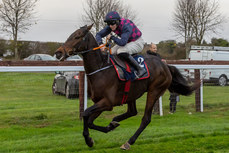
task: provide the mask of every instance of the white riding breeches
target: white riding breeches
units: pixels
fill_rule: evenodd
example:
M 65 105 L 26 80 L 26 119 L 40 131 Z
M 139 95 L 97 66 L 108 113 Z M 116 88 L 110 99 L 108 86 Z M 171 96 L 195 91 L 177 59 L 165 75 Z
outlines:
M 135 41 L 127 43 L 125 46 L 121 46 L 115 45 L 115 46 L 111 48 L 112 54 L 116 54 L 125 53 L 134 54 L 138 53 L 142 51 L 144 47 L 144 39 L 143 41 L 142 37 L 139 38 Z

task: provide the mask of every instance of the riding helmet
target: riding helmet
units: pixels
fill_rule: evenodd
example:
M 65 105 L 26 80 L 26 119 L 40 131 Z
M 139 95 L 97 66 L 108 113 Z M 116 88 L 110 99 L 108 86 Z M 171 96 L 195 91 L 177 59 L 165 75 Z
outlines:
M 120 20 L 121 19 L 119 14 L 115 11 L 112 11 L 108 13 L 107 14 L 105 18 L 104 22 L 106 22 L 114 20 Z

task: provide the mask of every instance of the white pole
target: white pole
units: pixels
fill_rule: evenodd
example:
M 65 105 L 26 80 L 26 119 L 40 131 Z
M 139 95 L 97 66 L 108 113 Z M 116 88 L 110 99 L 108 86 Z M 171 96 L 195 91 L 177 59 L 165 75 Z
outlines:
M 201 72 L 200 75 L 201 80 L 200 93 L 200 111 L 203 112 L 203 76 Z M 200 71 L 203 72 L 203 69 Z
M 88 98 L 87 91 L 87 86 L 88 88 L 87 81 L 87 77 L 85 73 L 84 78 L 84 112 L 87 108 L 87 96 Z
M 159 110 L 160 116 L 163 116 L 162 103 L 162 96 L 160 96 L 159 101 Z

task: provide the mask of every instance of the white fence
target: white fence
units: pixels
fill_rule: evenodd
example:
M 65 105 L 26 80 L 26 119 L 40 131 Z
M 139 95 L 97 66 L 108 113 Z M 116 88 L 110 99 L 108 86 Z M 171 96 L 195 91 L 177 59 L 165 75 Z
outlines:
M 84 67 L 82 66 L 0 66 L 0 72 L 47 72 L 64 71 L 84 71 Z M 178 68 L 179 69 L 200 69 L 200 72 L 207 69 L 228 69 L 229 71 L 229 65 L 189 65 L 171 64 L 174 66 Z M 84 111 L 87 107 L 87 79 L 85 74 L 84 85 Z M 203 102 L 204 104 L 203 97 L 203 83 L 201 84 L 200 100 L 201 98 L 200 103 L 201 103 L 200 108 L 201 112 L 203 112 Z M 160 113 L 161 117 L 163 115 L 162 108 L 162 98 L 160 98 Z M 201 79 L 204 79 L 202 78 L 204 77 L 200 76 Z
M 84 71 L 84 67 L 82 66 L 0 66 L 0 72 L 48 72 L 65 71 Z M 88 88 L 86 75 L 85 74 L 84 83 L 84 111 L 87 107 L 87 88 Z
M 84 67 L 82 66 L 0 66 L 0 72 L 47 72 L 64 71 L 84 71 Z

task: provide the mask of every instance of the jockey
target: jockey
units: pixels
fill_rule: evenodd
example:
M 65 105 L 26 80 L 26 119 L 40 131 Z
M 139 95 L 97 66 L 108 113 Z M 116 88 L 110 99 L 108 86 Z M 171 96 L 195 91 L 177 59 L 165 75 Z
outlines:
M 119 58 L 120 58 L 125 61 L 137 70 L 137 72 L 135 72 L 136 77 L 138 77 L 138 78 L 142 76 L 147 72 L 144 68 L 140 67 L 136 60 L 130 55 L 138 53 L 142 51 L 144 46 L 144 42 L 141 36 L 142 34 L 141 32 L 132 21 L 127 19 L 121 18 L 117 12 L 113 11 L 107 14 L 104 22 L 106 22 L 107 26 L 99 32 L 96 35 L 96 40 L 100 46 L 103 44 L 102 39 L 103 37 L 107 36 L 107 39 L 109 39 L 113 40 L 116 45 L 112 48 L 112 54 L 117 54 Z M 119 36 L 119 38 L 114 36 L 109 33 L 113 32 Z M 104 51 L 104 48 L 101 48 L 102 51 Z

